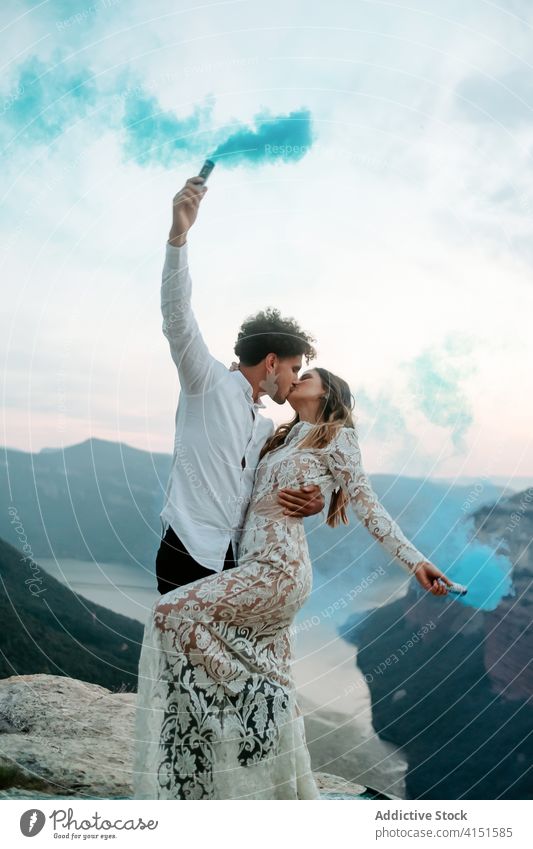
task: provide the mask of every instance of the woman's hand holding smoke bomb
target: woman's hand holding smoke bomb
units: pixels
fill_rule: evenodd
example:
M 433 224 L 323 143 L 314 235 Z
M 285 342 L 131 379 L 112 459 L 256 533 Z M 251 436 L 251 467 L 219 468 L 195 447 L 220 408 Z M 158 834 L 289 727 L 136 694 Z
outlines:
M 446 585 L 451 586 L 452 582 L 447 577 L 439 568 L 429 561 L 423 561 L 416 567 L 415 576 L 423 588 L 435 595 L 447 595 Z

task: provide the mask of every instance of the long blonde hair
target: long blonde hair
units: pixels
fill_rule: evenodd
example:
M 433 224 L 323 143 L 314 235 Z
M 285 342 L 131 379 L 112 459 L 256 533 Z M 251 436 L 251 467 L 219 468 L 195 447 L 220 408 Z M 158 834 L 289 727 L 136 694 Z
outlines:
M 342 426 L 355 428 L 353 413 L 355 401 L 348 385 L 344 380 L 326 369 L 316 367 L 314 370 L 319 374 L 324 392 L 323 401 L 319 410 L 317 422 L 297 445 L 301 448 L 321 448 L 326 447 Z M 329 505 L 326 523 L 332 527 L 338 525 L 341 519 L 344 524 L 348 524 L 346 509 L 348 498 L 339 486 L 332 494 Z M 281 445 L 293 428 L 300 420 L 298 412 L 292 420 L 279 426 L 263 447 L 260 453 L 260 459 L 268 453 Z

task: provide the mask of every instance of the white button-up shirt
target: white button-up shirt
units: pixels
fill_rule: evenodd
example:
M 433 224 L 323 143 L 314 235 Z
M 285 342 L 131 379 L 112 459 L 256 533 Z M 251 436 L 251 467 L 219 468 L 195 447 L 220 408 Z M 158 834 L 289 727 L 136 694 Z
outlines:
M 239 370 L 232 371 L 211 355 L 200 332 L 191 307 L 192 284 L 188 266 L 187 244 L 177 248 L 167 242 L 161 289 L 161 307 L 163 318 L 163 332 L 169 342 L 171 355 L 177 369 L 181 388 L 175 419 L 175 436 L 172 466 L 166 490 L 164 507 L 160 514 L 163 537 L 170 524 L 193 558 L 202 565 L 216 572 L 222 571 L 230 540 L 237 558 L 239 540 L 254 481 L 260 450 L 274 430 L 274 423 L 258 411 L 265 406 L 260 400 L 254 404 L 251 384 Z

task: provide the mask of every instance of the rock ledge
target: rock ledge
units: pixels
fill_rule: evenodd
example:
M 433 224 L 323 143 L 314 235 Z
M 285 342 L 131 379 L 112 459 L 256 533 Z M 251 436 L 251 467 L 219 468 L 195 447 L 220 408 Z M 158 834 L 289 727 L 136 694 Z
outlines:
M 38 674 L 11 677 L 0 681 L 0 799 L 131 799 L 132 745 L 136 693 L 114 693 L 101 686 L 62 676 Z M 315 776 L 323 799 L 359 799 L 386 798 L 365 787 L 328 773 L 316 772 Z

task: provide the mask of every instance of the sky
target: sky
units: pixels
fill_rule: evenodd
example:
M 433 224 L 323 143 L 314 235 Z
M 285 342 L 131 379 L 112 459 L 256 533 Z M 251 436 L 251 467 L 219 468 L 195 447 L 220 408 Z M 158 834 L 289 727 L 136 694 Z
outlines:
M 332 0 L 324 5 L 302 0 L 179 2 L 6 2 L 1 10 L 0 139 L 2 305 L 0 309 L 3 445 L 27 451 L 72 445 L 90 437 L 120 441 L 148 451 L 172 451 L 179 382 L 161 327 L 159 290 L 173 197 L 210 155 L 217 163 L 188 241 L 194 312 L 213 354 L 229 366 L 239 325 L 246 316 L 270 305 L 295 318 L 317 339 L 318 364 L 343 376 L 352 387 L 365 467 L 371 472 L 431 477 L 491 476 L 533 478 L 531 423 L 533 216 L 533 4 L 527 1 L 449 0 Z M 267 402 L 267 412 L 277 423 L 292 418 L 292 408 Z

